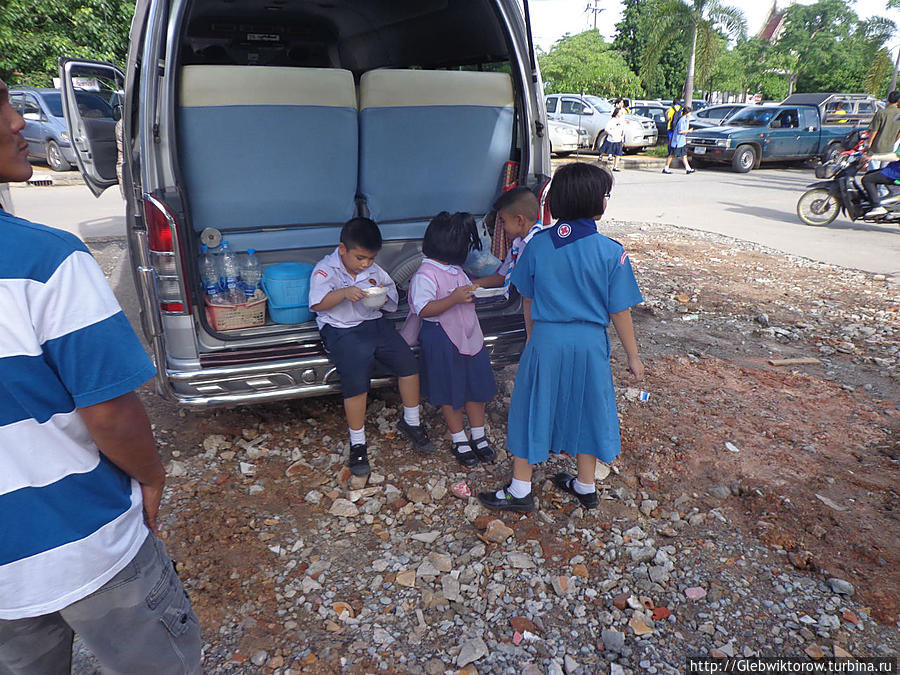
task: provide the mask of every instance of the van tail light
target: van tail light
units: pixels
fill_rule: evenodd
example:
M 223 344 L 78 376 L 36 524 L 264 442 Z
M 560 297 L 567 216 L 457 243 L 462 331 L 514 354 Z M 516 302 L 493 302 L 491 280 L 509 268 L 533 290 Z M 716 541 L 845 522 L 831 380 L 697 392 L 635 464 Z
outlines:
M 548 197 L 549 189 L 552 179 L 548 179 L 540 189 L 538 197 L 540 206 L 541 220 L 542 225 L 545 227 L 549 226 L 552 221 L 552 216 L 550 212 Z
M 502 191 L 507 191 L 517 186 L 519 173 L 519 163 L 514 161 L 507 161 L 504 166 L 502 177 Z
M 144 209 L 151 265 L 156 273 L 159 304 L 161 311 L 168 313 L 190 313 L 190 303 L 186 285 L 180 275 L 180 271 L 185 269 L 183 261 L 176 247 L 177 239 L 177 223 L 164 203 L 150 195 L 144 195 Z

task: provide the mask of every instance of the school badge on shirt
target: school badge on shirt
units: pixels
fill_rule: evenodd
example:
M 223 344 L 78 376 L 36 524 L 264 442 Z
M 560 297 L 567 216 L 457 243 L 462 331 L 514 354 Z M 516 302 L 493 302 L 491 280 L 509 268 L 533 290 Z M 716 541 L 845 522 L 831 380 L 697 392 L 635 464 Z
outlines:
M 623 251 L 620 257 L 619 264 L 623 266 L 628 259 L 628 255 L 627 252 Z
M 567 224 L 562 224 L 558 229 L 557 233 L 559 237 L 564 238 L 568 237 L 571 234 L 572 230 L 571 226 Z

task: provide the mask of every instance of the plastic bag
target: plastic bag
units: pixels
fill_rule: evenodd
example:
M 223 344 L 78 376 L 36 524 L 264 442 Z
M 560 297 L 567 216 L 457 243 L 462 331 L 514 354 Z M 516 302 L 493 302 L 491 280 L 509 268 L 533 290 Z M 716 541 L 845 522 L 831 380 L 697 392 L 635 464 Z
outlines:
M 471 279 L 475 279 L 491 275 L 496 272 L 501 264 L 500 260 L 490 253 L 489 249 L 475 250 L 473 248 L 470 252 L 463 266 L 463 270 Z

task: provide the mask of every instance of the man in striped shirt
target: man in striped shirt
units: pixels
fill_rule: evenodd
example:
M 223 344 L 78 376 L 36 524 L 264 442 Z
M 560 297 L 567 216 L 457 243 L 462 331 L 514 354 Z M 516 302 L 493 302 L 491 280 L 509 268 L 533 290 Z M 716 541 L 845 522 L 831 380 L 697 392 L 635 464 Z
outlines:
M 73 635 L 76 631 L 109 673 L 200 673 L 200 629 L 190 602 L 161 542 L 153 535 L 165 478 L 145 410 L 134 391 L 156 373 L 118 304 L 102 272 L 81 241 L 67 233 L 19 219 L 0 210 L 0 465 L 0 675 L 69 675 Z M 10 106 L 7 86 L 0 80 L 0 181 L 26 181 L 31 175 L 23 120 Z

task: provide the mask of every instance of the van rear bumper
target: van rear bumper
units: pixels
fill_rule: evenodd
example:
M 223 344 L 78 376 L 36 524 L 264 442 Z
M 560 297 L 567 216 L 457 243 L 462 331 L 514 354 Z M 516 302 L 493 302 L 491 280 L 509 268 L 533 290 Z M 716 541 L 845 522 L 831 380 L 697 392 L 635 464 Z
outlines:
M 165 398 L 185 407 L 200 408 L 260 403 L 295 398 L 305 398 L 340 393 L 339 378 L 332 362 L 326 356 L 312 356 L 294 359 L 189 370 L 167 369 L 157 377 L 157 391 Z M 489 352 L 492 364 L 496 367 L 517 363 L 526 341 L 524 323 L 520 315 L 515 318 L 508 316 L 502 318 L 506 329 L 486 334 L 490 319 L 481 321 L 486 332 L 485 345 Z M 373 388 L 389 385 L 395 378 L 375 376 L 371 381 Z

